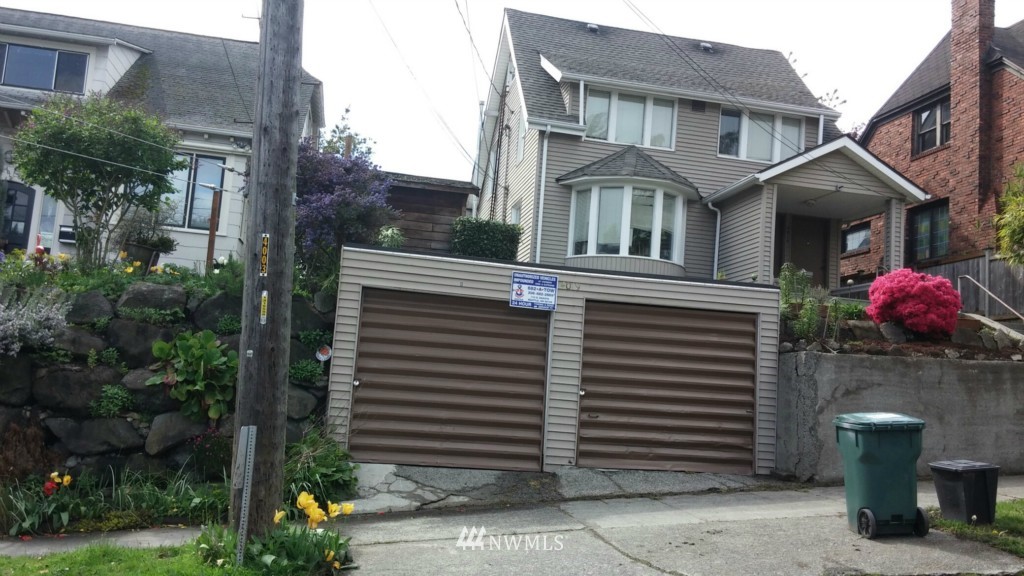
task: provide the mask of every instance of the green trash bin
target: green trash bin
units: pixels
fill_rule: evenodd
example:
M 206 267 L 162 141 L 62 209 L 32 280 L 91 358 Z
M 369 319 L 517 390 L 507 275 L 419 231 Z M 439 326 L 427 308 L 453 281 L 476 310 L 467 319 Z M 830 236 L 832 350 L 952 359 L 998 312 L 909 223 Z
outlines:
M 927 515 L 917 505 L 917 487 L 916 462 L 921 452 L 924 421 L 900 413 L 844 413 L 833 419 L 838 447 L 843 459 L 845 490 L 848 522 L 851 529 L 867 538 L 888 534 L 905 534 L 926 535 L 929 529 Z

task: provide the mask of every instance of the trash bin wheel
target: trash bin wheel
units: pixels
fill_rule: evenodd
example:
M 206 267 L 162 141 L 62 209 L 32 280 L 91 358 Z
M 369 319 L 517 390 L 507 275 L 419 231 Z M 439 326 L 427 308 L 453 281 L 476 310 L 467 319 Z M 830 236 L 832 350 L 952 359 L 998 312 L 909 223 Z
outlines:
M 857 520 L 857 528 L 858 534 L 868 539 L 872 539 L 876 537 L 877 533 L 877 525 L 875 517 L 869 508 L 863 508 L 858 511 Z
M 916 515 L 913 530 L 914 535 L 921 537 L 927 536 L 930 526 L 927 514 L 922 508 L 918 507 L 916 511 Z

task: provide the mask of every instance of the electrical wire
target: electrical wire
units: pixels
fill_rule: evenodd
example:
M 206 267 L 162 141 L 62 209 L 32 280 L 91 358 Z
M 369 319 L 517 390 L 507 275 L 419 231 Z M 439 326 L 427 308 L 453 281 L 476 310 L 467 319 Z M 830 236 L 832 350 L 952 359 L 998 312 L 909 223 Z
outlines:
M 248 105 L 245 101 L 242 90 L 240 86 L 227 48 L 225 39 L 221 38 L 222 45 L 231 75 L 243 107 L 249 120 L 249 123 L 253 123 L 253 119 L 249 109 Z
M 459 5 L 458 0 L 453 0 L 469 39 L 472 50 L 481 66 L 490 85 L 494 90 L 495 93 L 500 95 L 501 91 L 494 83 L 493 79 L 488 71 L 487 67 L 475 43 L 467 18 L 463 13 L 461 8 Z M 468 2 L 467 4 L 467 14 L 468 12 Z M 474 68 L 474 75 L 475 73 L 475 66 Z
M 395 49 L 410 75 L 422 93 L 435 117 L 453 142 L 471 164 L 475 163 L 471 154 L 467 151 L 446 121 L 433 102 L 425 88 L 409 64 L 372 0 L 367 0 L 376 17 L 384 30 L 386 35 Z

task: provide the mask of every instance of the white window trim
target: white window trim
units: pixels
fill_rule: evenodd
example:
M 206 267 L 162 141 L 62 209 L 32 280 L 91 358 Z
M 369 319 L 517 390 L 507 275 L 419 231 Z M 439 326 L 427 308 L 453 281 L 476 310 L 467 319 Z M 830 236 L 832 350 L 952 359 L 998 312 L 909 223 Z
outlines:
M 574 188 L 571 194 L 569 229 L 566 255 L 570 258 L 575 257 L 601 256 L 638 258 L 684 265 L 685 243 L 685 233 L 684 224 L 686 220 L 687 198 L 683 195 L 655 185 L 643 184 L 635 184 L 618 181 L 608 181 Z M 623 196 L 620 220 L 620 254 L 596 254 L 600 188 L 623 188 Z M 641 256 L 629 254 L 629 235 L 633 192 L 634 188 L 655 191 L 655 203 L 652 215 L 652 229 L 657 225 L 659 233 L 655 234 L 653 229 L 651 236 L 651 253 L 657 256 Z M 660 258 L 661 224 L 665 194 L 674 196 L 680 207 L 676 209 L 674 227 L 676 232 L 673 242 L 672 258 L 668 260 Z M 588 219 L 587 254 L 573 254 L 577 196 L 579 192 L 591 192 Z
M 626 146 L 633 145 L 643 148 L 674 151 L 676 141 L 678 118 L 679 98 L 639 94 L 591 86 L 587 86 L 581 105 L 581 115 L 585 122 L 586 113 L 585 109 L 589 95 L 589 91 L 594 90 L 610 93 L 607 134 L 608 139 L 601 139 L 587 136 L 584 132 L 583 140 Z M 617 128 L 617 104 L 620 93 L 630 96 L 639 96 L 645 98 L 643 134 L 642 143 L 638 144 L 628 144 L 616 141 L 613 137 Z M 670 140 L 670 147 L 651 146 L 650 141 L 652 124 L 654 99 L 671 101 L 673 105 Z
M 715 142 L 717 157 L 725 159 L 736 159 L 769 165 L 793 157 L 782 158 L 782 118 L 798 119 L 800 123 L 799 147 L 795 155 L 805 152 L 806 132 L 806 119 L 802 117 L 792 116 L 765 111 L 751 110 L 752 113 L 769 115 L 773 115 L 772 156 L 771 160 L 764 160 L 747 157 L 747 149 L 748 135 L 751 128 L 751 122 L 747 111 L 740 110 L 740 130 L 738 148 L 739 155 L 734 156 L 721 153 L 720 146 L 722 111 L 736 109 L 723 106 L 719 111 L 719 129 Z
M 186 200 L 187 206 L 184 216 L 184 225 L 170 224 L 163 224 L 162 227 L 175 232 L 208 235 L 210 230 L 188 226 L 194 208 L 196 188 L 200 187 L 200 181 L 188 180 L 189 186 L 186 190 Z M 228 198 L 231 193 L 226 189 L 228 176 L 228 170 L 221 168 L 221 186 L 222 190 L 220 208 L 218 215 L 218 228 L 214 231 L 215 236 L 226 236 L 228 223 L 227 218 L 228 213 L 226 209 L 229 202 Z M 221 156 L 214 156 L 215 153 L 190 150 L 177 150 L 176 154 L 191 157 L 188 178 L 193 176 L 192 172 L 195 167 L 193 161 L 196 157 L 201 156 L 209 159 L 214 157 L 221 158 Z M 230 157 L 224 155 L 224 164 L 229 166 Z

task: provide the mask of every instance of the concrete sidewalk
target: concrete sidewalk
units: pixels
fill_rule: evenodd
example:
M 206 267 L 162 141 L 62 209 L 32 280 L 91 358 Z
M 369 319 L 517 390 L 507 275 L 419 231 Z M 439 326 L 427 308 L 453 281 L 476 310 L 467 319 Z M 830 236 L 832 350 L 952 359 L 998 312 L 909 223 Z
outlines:
M 500 509 L 454 509 L 351 517 L 339 527 L 351 540 L 353 555 L 361 567 L 358 574 L 445 574 L 456 575 L 523 574 L 540 575 L 613 574 L 636 575 L 670 574 L 691 576 L 769 574 L 813 576 L 868 573 L 910 575 L 937 574 L 1013 574 L 1024 570 L 1024 560 L 981 545 L 933 531 L 924 539 L 911 536 L 863 540 L 847 528 L 843 487 L 584 500 Z M 14 539 L 0 540 L 0 555 L 42 555 L 101 541 L 124 546 L 179 545 L 194 538 L 198 530 L 173 528 L 104 535 L 70 535 L 65 538 L 36 538 L 27 542 Z M 1024 498 L 1024 477 L 1002 477 L 999 482 L 999 499 Z M 487 530 L 478 547 L 457 545 L 465 527 Z M 937 505 L 933 484 L 927 481 L 919 483 L 919 506 Z

